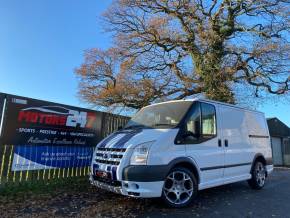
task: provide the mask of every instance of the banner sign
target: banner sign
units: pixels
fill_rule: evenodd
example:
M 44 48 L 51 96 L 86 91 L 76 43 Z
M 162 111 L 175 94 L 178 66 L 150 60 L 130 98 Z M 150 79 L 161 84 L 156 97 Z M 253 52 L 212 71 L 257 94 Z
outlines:
M 101 135 L 102 113 L 95 111 L 80 108 L 33 99 L 9 95 L 7 95 L 6 102 L 6 106 L 4 126 L 1 140 L 1 144 L 12 145 L 18 145 L 67 146 L 95 146 L 97 142 L 101 140 Z
M 4 109 L 5 105 L 5 94 L 0 93 L 0 137 L 1 139 L 3 124 L 4 120 L 3 120 L 4 118 L 3 113 L 4 115 L 5 107 Z
M 103 113 L 96 111 L 65 105 L 23 97 L 0 93 L 0 123 L 1 125 L 0 146 L 7 145 L 14 145 L 13 161 L 11 165 L 12 171 L 33 170 L 60 168 L 85 167 L 90 165 L 93 150 L 96 145 L 101 139 L 101 133 Z
M 47 169 L 62 168 L 81 167 L 90 166 L 93 151 L 94 147 L 87 147 L 81 146 L 83 147 L 69 146 L 55 146 L 21 145 L 19 146 L 15 146 L 15 148 L 12 166 L 12 171 L 32 170 Z

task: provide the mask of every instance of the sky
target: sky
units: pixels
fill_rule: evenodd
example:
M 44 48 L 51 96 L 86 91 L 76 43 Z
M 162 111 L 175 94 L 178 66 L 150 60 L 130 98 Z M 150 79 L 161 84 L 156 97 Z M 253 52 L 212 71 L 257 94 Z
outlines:
M 90 107 L 78 98 L 77 93 L 78 82 L 73 70 L 83 62 L 83 54 L 86 49 L 95 47 L 104 49 L 109 47 L 112 39 L 108 33 L 103 33 L 100 16 L 109 7 L 111 0 L 88 0 L 84 1 L 76 0 L 0 0 L 0 92 L 8 93 L 82 107 Z M 275 103 L 271 102 L 265 103 L 257 109 L 265 113 L 266 117 L 277 117 L 290 127 L 290 103 L 281 101 Z

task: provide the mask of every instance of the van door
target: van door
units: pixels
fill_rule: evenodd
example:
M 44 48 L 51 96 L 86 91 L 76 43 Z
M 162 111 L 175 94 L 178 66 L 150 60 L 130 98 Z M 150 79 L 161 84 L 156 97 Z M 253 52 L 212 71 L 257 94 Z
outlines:
M 220 132 L 218 131 L 217 116 L 217 111 L 214 105 L 206 103 L 200 102 L 195 102 L 193 106 L 184 123 L 183 132 L 183 138 L 185 142 L 186 146 L 186 155 L 194 159 L 200 170 L 200 189 L 201 189 L 217 185 L 222 183 L 223 178 L 224 154 L 224 150 L 219 139 L 220 137 Z
M 250 142 L 248 134 L 248 129 L 246 116 L 245 111 L 234 107 L 226 106 L 221 105 L 219 108 L 221 129 L 222 135 L 223 145 L 225 149 L 225 169 L 224 171 L 225 183 L 231 182 L 242 179 L 241 177 L 249 177 L 250 170 L 253 158 L 253 149 Z

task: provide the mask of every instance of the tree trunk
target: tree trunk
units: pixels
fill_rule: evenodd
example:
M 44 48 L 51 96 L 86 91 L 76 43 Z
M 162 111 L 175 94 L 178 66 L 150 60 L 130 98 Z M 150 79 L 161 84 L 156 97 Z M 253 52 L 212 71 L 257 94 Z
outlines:
M 222 81 L 214 78 L 211 80 L 207 81 L 206 80 L 204 84 L 205 88 L 205 94 L 208 99 L 224 102 L 228 103 L 235 104 L 235 100 L 234 95 L 228 84 L 226 82 L 228 81 Z
M 222 70 L 221 64 L 223 50 L 221 47 L 220 50 L 208 53 L 198 58 L 194 58 L 196 68 L 196 72 L 200 77 L 201 81 L 201 85 L 203 88 L 205 95 L 208 99 L 234 104 L 235 100 L 234 94 L 229 85 L 229 81 L 232 81 L 231 75 L 229 75 L 225 72 L 220 71 Z

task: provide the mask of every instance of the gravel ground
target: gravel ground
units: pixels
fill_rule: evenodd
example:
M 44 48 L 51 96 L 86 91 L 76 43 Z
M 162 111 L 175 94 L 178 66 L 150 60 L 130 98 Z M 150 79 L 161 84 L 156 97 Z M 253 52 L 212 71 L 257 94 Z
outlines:
M 29 192 L 14 196 L 0 196 L 0 217 L 159 217 L 163 216 L 174 217 L 180 216 L 187 217 L 284 217 L 290 217 L 290 169 L 276 169 L 270 177 L 264 189 L 259 191 L 251 190 L 248 186 L 246 182 L 242 182 L 209 189 L 200 192 L 196 203 L 190 207 L 181 209 L 173 209 L 167 208 L 157 199 L 137 199 L 129 198 L 93 188 L 88 183 L 74 186 L 68 190 L 55 188 L 55 190 L 42 193 Z

